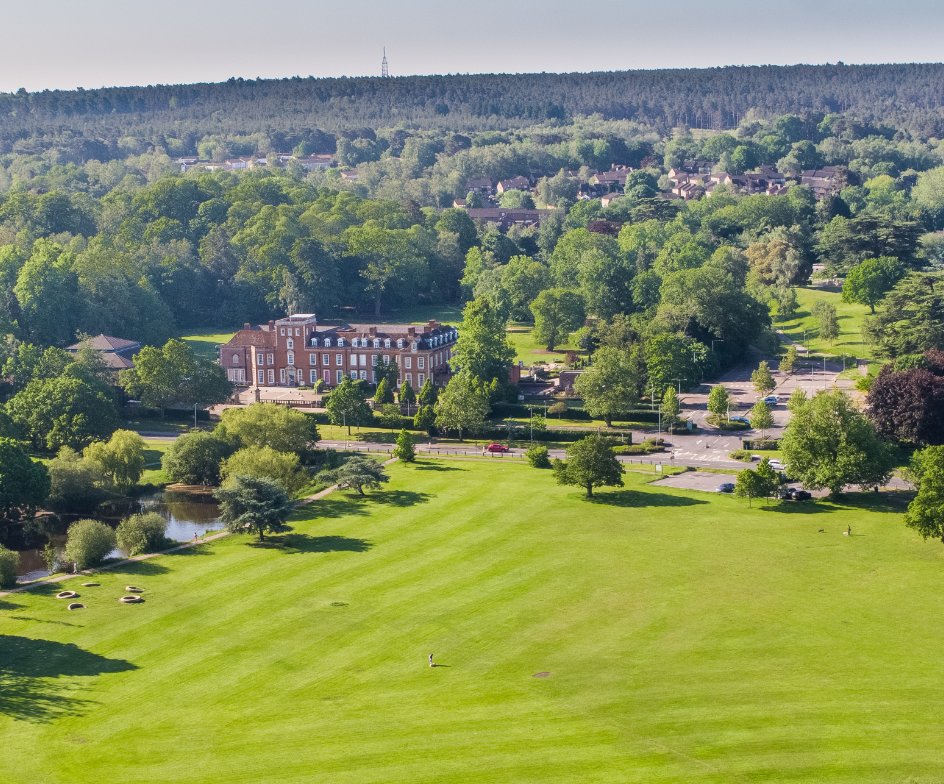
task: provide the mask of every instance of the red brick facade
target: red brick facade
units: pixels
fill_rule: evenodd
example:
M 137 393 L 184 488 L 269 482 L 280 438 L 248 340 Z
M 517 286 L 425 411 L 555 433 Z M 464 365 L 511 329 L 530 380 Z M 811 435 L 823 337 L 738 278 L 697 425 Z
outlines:
M 400 383 L 407 381 L 417 390 L 430 376 L 437 385 L 444 385 L 450 376 L 449 364 L 458 334 L 455 328 L 432 321 L 422 326 L 350 324 L 320 327 L 314 314 L 299 314 L 254 327 L 247 325 L 220 349 L 220 361 L 232 383 L 241 386 L 270 386 L 283 387 L 312 386 L 319 380 L 329 387 L 335 387 L 343 377 L 355 378 L 376 384 L 373 369 L 375 362 L 396 362 L 400 370 Z

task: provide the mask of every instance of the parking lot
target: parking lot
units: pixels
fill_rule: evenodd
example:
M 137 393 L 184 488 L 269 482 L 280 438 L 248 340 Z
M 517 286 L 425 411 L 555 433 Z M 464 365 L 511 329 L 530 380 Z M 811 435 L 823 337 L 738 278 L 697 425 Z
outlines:
M 705 492 L 717 492 L 719 485 L 726 483 L 734 483 L 737 475 L 729 474 L 690 471 L 680 474 L 666 477 L 650 484 L 654 485 L 682 489 L 697 490 Z

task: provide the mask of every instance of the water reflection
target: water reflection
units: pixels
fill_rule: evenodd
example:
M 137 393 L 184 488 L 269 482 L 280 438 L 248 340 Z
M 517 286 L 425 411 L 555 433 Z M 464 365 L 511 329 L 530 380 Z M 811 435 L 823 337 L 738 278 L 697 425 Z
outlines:
M 116 527 L 123 517 L 139 512 L 155 512 L 167 519 L 166 538 L 180 542 L 191 541 L 195 534 L 202 536 L 208 532 L 218 530 L 222 527 L 219 518 L 219 506 L 210 494 L 195 494 L 166 491 L 158 491 L 133 499 L 126 500 L 102 513 L 90 516 Z M 41 548 L 21 550 L 17 575 L 20 582 L 38 579 L 49 574 Z M 64 546 L 66 537 L 62 534 L 50 533 L 47 537 L 50 544 L 60 552 Z M 62 515 L 63 523 L 72 523 L 79 515 Z M 108 557 L 120 558 L 125 555 L 116 549 Z

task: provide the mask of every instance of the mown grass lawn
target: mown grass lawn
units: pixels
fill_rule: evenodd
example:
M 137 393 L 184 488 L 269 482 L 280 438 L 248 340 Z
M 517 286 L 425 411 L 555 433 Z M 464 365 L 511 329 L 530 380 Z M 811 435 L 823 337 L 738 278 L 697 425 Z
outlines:
M 234 537 L 95 577 L 101 587 L 78 589 L 88 609 L 69 613 L 50 589 L 0 597 L 0 778 L 12 782 L 411 782 L 906 782 L 934 783 L 944 778 L 944 591 L 944 546 L 925 542 L 903 526 L 899 512 L 821 504 L 750 509 L 735 498 L 660 489 L 644 474 L 628 473 L 625 489 L 600 491 L 596 504 L 555 483 L 550 472 L 507 463 L 456 460 L 390 468 L 394 482 L 367 500 L 337 493 L 308 508 L 276 548 Z M 145 588 L 146 604 L 128 607 L 115 601 L 131 582 Z
M 556 346 L 553 352 L 547 351 L 546 345 L 537 340 L 533 333 L 533 327 L 525 325 L 510 325 L 507 329 L 507 337 L 516 353 L 515 361 L 523 361 L 526 368 L 532 365 L 559 362 L 564 362 L 567 352 L 584 353 L 580 348 L 572 344 L 566 343 Z
M 862 328 L 869 311 L 868 306 L 852 303 L 844 303 L 841 298 L 841 293 L 809 288 L 797 288 L 799 307 L 796 318 L 786 321 L 774 320 L 774 327 L 783 331 L 788 337 L 816 353 L 834 356 L 844 355 L 864 359 L 872 359 L 872 348 L 865 340 L 862 334 Z M 836 306 L 840 335 L 835 341 L 830 342 L 820 339 L 818 321 L 812 314 L 813 304 L 819 300 L 828 302 Z
M 221 331 L 215 327 L 205 330 L 200 330 L 187 335 L 180 336 L 180 339 L 189 344 L 195 354 L 206 359 L 215 360 L 219 358 L 219 346 L 229 341 L 235 333 L 231 331 Z

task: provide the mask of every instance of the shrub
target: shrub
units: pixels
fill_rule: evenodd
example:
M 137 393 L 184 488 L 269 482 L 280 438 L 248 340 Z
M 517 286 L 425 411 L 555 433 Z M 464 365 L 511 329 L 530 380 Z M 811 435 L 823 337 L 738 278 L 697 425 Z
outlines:
M 220 438 L 213 434 L 205 431 L 194 431 L 181 436 L 168 448 L 161 460 L 163 470 L 172 481 L 188 484 L 216 485 L 220 480 L 220 467 L 222 460 L 230 454 L 231 450 L 230 446 Z
M 627 445 L 619 444 L 613 447 L 614 454 L 621 455 L 647 455 L 664 451 L 664 443 L 663 439 L 647 439 L 639 444 L 634 445 L 632 444 Z
M 72 512 L 89 513 L 106 497 L 102 488 L 105 478 L 97 466 L 69 447 L 62 447 L 56 458 L 52 459 L 47 466 L 50 478 L 50 491 L 47 501 L 48 508 L 55 510 L 67 510 Z
M 230 484 L 237 476 L 263 477 L 279 483 L 290 496 L 303 487 L 308 479 L 308 474 L 300 467 L 298 455 L 291 453 L 277 451 L 267 446 L 259 448 L 244 448 L 235 453 L 223 462 L 221 472 L 225 484 Z
M 402 462 L 414 462 L 416 456 L 413 438 L 406 429 L 402 429 L 399 433 L 396 444 L 392 454 Z
M 779 448 L 779 440 L 768 438 L 766 439 L 744 439 L 742 443 L 745 450 L 775 450 Z
M 745 430 L 750 429 L 750 424 L 731 419 L 729 420 L 714 414 L 711 414 L 706 417 L 706 421 L 710 424 L 722 430 Z
M 728 454 L 731 459 L 732 459 L 744 462 L 751 462 L 752 458 L 750 451 L 746 449 L 737 449 Z
M 0 545 L 0 587 L 5 589 L 14 587 L 16 583 L 16 575 L 19 559 L 19 554 Z
M 544 445 L 535 444 L 526 451 L 526 456 L 531 466 L 537 468 L 550 468 L 551 464 L 548 447 Z
M 65 551 L 66 560 L 75 564 L 77 569 L 83 569 L 100 565 L 116 545 L 115 533 L 111 527 L 96 520 L 85 519 L 74 522 L 68 529 Z
M 129 556 L 137 555 L 162 549 L 166 542 L 166 520 L 159 514 L 155 512 L 133 514 L 120 522 L 116 532 L 116 539 L 118 547 Z
M 568 412 L 568 407 L 566 403 L 562 401 L 559 401 L 552 404 L 547 410 L 548 414 L 559 417 Z

